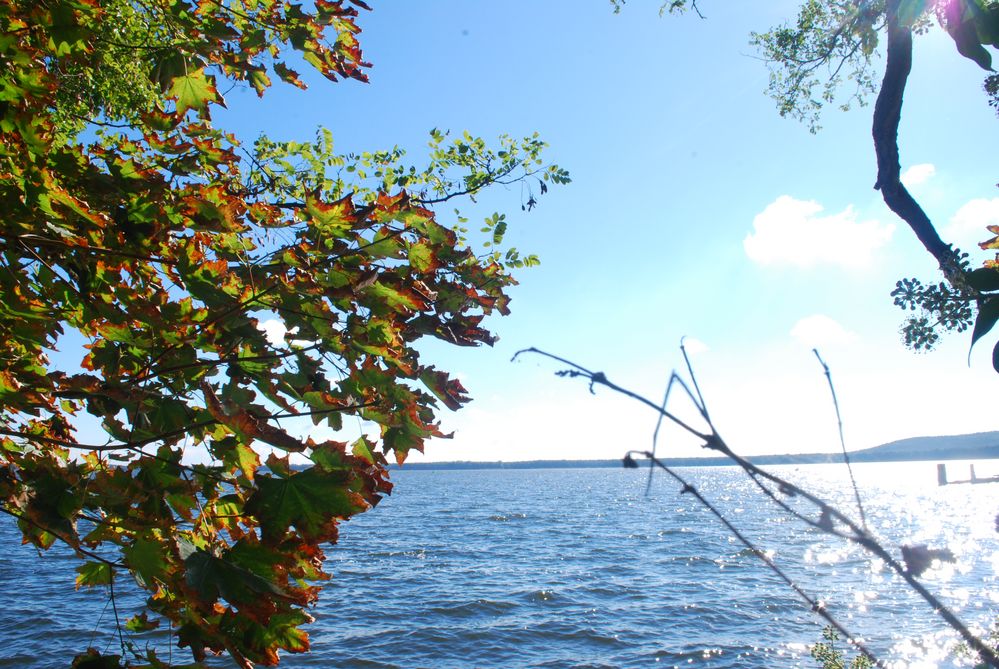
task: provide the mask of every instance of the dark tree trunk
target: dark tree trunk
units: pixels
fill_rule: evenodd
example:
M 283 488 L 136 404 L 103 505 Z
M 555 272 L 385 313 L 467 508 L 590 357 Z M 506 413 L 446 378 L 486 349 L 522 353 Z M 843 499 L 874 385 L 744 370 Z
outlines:
M 900 164 L 898 142 L 898 132 L 905 88 L 912 64 L 912 32 L 909 26 L 900 24 L 897 13 L 900 0 L 889 0 L 887 4 L 887 64 L 881 88 L 874 109 L 872 132 L 877 160 L 878 174 L 875 188 L 880 190 L 887 206 L 906 222 L 926 249 L 936 258 L 939 264 L 949 278 L 956 268 L 953 249 L 940 238 L 930 219 L 900 181 Z

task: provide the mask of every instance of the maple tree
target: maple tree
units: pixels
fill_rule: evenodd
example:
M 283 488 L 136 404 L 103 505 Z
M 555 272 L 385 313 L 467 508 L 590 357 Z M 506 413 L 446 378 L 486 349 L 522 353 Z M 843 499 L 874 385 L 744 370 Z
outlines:
M 370 508 L 390 490 L 386 454 L 401 462 L 430 437 L 442 436 L 434 415 L 440 404 L 455 410 L 469 399 L 461 383 L 420 360 L 414 342 L 431 336 L 462 347 L 493 343 L 482 318 L 508 312 L 510 270 L 538 262 L 502 245 L 507 222 L 500 213 L 486 219 L 480 244 L 463 227 L 439 223 L 430 207 L 496 184 L 530 179 L 540 187 L 569 182 L 566 171 L 542 161 L 542 140 L 501 138 L 497 149 L 472 136 L 432 131 L 427 165 L 408 165 L 401 150 L 338 156 L 328 129 L 306 143 L 258 139 L 251 147 L 212 124 L 211 111 L 224 103 L 219 81 L 252 87 L 261 96 L 275 78 L 305 88 L 295 67 L 305 63 L 330 80 L 366 78 L 355 19 L 365 3 L 317 0 L 309 7 L 270 0 L 0 0 L 0 361 L 0 511 L 16 518 L 24 540 L 44 550 L 61 541 L 79 555 L 78 586 L 110 585 L 129 572 L 148 595 L 146 611 L 127 621 L 133 635 L 167 623 L 196 660 L 226 652 L 242 667 L 277 664 L 279 651 L 302 652 L 309 648 L 306 607 L 316 600 L 324 579 L 322 544 L 336 541 L 338 521 Z M 153 649 L 122 642 L 122 655 L 81 652 L 75 667 L 169 666 Z M 379 437 L 317 441 L 303 435 L 302 419 L 340 431 L 347 416 L 378 425 Z M 80 440 L 83 418 L 99 423 L 106 436 Z M 278 319 L 287 333 L 282 341 L 269 338 L 260 322 Z M 183 455 L 199 448 L 208 464 L 192 464 Z M 65 362 L 82 341 L 80 365 Z M 291 453 L 308 466 L 292 467 Z

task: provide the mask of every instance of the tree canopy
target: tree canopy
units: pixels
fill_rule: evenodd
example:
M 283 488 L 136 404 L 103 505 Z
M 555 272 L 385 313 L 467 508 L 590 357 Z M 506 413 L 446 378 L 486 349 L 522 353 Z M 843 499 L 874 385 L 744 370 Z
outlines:
M 876 97 L 872 118 L 872 135 L 878 170 L 875 184 L 888 208 L 901 218 L 938 264 L 946 280 L 927 284 L 916 278 L 900 279 L 891 294 L 896 305 L 910 313 L 901 329 L 905 344 L 917 350 L 932 348 L 943 331 L 972 331 L 971 347 L 992 330 L 999 319 L 999 256 L 980 268 L 972 268 L 965 253 L 943 240 L 932 220 L 902 182 L 898 136 L 906 87 L 912 67 L 913 37 L 938 25 L 952 38 L 957 52 L 988 72 L 983 84 L 986 102 L 999 110 L 999 75 L 993 74 L 991 48 L 999 48 L 999 3 L 989 0 L 805 0 L 801 4 L 796 18 L 763 33 L 752 33 L 749 40 L 770 67 L 769 95 L 775 100 L 779 114 L 805 122 L 813 133 L 820 129 L 819 118 L 825 107 L 836 102 L 843 111 Z M 696 0 L 671 0 L 661 4 L 661 13 L 693 11 L 704 18 Z M 984 226 L 991 237 L 979 243 L 982 249 L 999 249 L 999 226 Z M 999 373 L 999 342 L 993 348 L 992 365 Z M 882 56 L 885 68 L 880 80 L 877 75 Z M 624 0 L 611 0 L 618 10 Z
M 132 635 L 166 624 L 198 662 L 210 653 L 227 653 L 242 667 L 277 664 L 279 651 L 302 652 L 309 648 L 306 607 L 317 599 L 324 573 L 322 544 L 337 540 L 337 522 L 370 508 L 390 491 L 386 454 L 399 461 L 441 432 L 435 417 L 440 405 L 455 410 L 470 399 L 459 381 L 421 361 L 415 344 L 427 336 L 465 347 L 494 342 L 483 317 L 508 313 L 510 270 L 538 262 L 502 244 L 508 221 L 500 213 L 487 218 L 479 233 L 438 221 L 431 207 L 495 184 L 529 180 L 527 210 L 550 185 L 569 182 L 567 172 L 543 161 L 541 139 L 501 137 L 494 148 L 470 134 L 431 131 L 427 164 L 410 165 L 401 149 L 340 156 L 327 129 L 302 142 L 260 138 L 250 145 L 213 123 L 212 112 L 225 104 L 222 82 L 265 93 L 275 79 L 305 88 L 297 68 L 312 67 L 330 81 L 366 78 L 356 17 L 364 2 L 317 0 L 308 6 L 265 0 L 0 0 L 0 203 L 0 511 L 16 518 L 25 540 L 44 550 L 61 541 L 80 557 L 77 586 L 109 585 L 128 572 L 147 593 L 148 610 L 126 622 Z M 122 639 L 121 656 L 82 650 L 74 666 L 169 666 L 160 655 Z M 377 426 L 378 435 L 315 441 L 302 421 L 341 431 L 347 417 Z M 280 341 L 264 332 L 263 320 L 278 320 L 287 334 Z M 197 448 L 205 465 L 184 458 Z
M 796 21 L 751 38 L 772 66 L 770 90 L 782 115 L 790 115 L 809 122 L 814 131 L 821 107 L 835 100 L 849 79 L 849 91 L 843 107 L 877 93 L 871 125 L 878 170 L 876 185 L 888 207 L 907 224 L 928 252 L 937 260 L 946 281 L 925 285 L 915 277 L 899 281 L 892 293 L 896 305 L 912 313 L 901 330 L 906 344 L 917 349 L 933 347 L 941 330 L 964 331 L 973 326 L 972 346 L 993 328 L 999 317 L 999 273 L 994 262 L 973 271 L 965 253 L 942 240 L 933 222 L 902 182 L 898 136 L 906 85 L 912 67 L 913 35 L 929 29 L 934 21 L 951 36 L 958 52 L 991 73 L 992 57 L 988 47 L 999 47 L 999 6 L 987 0 L 888 0 L 862 3 L 810 0 L 802 5 Z M 884 74 L 879 84 L 875 75 L 874 57 L 880 44 L 884 43 Z M 999 237 L 980 243 L 982 249 L 999 248 Z M 999 343 L 993 348 L 993 365 L 999 373 Z M 987 94 L 994 86 L 994 75 L 987 76 L 984 87 Z

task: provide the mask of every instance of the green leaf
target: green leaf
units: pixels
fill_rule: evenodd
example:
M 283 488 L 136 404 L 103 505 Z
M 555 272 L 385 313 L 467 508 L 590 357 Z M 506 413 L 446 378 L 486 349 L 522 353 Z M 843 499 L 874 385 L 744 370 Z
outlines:
M 233 604 L 251 603 L 258 599 L 260 595 L 287 596 L 285 592 L 275 584 L 248 570 L 227 560 L 216 557 L 204 550 L 197 549 L 185 559 L 186 574 L 185 576 L 188 586 L 195 590 L 204 602 L 214 602 L 220 597 Z
M 0 402 L 6 403 L 9 397 L 17 397 L 20 393 L 21 384 L 17 380 L 13 373 L 0 369 Z
M 224 464 L 231 469 L 238 469 L 252 482 L 260 465 L 259 455 L 253 450 L 251 446 L 242 442 L 237 442 L 232 450 L 227 453 L 224 459 Z
M 284 556 L 259 542 L 242 539 L 232 546 L 224 556 L 227 561 L 260 577 L 269 582 L 275 581 L 275 571 L 281 571 L 285 568 L 283 564 Z
M 493 231 L 493 244 L 501 244 L 507 229 L 507 223 L 503 220 L 504 216 L 501 216 Z
M 177 399 L 164 397 L 159 400 L 150 418 L 152 424 L 150 428 L 159 434 L 174 432 L 190 424 L 190 419 L 187 404 Z
M 379 258 L 383 257 L 400 258 L 405 257 L 407 252 L 400 241 L 398 235 L 389 228 L 380 228 L 375 234 L 365 250 L 370 256 Z
M 345 443 L 332 441 L 326 441 L 315 446 L 312 450 L 310 457 L 316 466 L 327 472 L 338 471 L 344 472 L 350 470 L 350 465 L 346 462 Z
M 423 273 L 434 268 L 436 264 L 433 251 L 430 245 L 425 243 L 418 243 L 410 246 L 408 250 L 408 259 L 410 263 L 418 272 Z
M 176 102 L 178 114 L 185 114 L 188 110 L 193 109 L 200 111 L 207 109 L 209 103 L 213 102 L 225 105 L 214 84 L 214 77 L 205 74 L 203 67 L 187 74 L 175 77 L 170 85 L 169 94 Z
M 969 348 L 969 363 L 970 359 L 971 351 L 978 340 L 990 331 L 999 319 L 999 297 L 983 300 L 979 306 L 979 312 L 973 330 L 971 344 Z
M 319 232 L 325 235 L 336 237 L 342 237 L 351 230 L 355 219 L 353 204 L 349 197 L 327 204 L 314 197 L 308 196 L 306 200 L 305 211 Z
M 306 85 L 301 80 L 297 72 L 288 67 L 282 62 L 278 61 L 273 64 L 273 68 L 276 74 L 284 81 L 304 89 Z
M 974 270 L 966 275 L 966 279 L 969 285 L 979 291 L 990 291 L 999 290 L 999 269 L 990 267 L 984 267 Z
M 375 459 L 371 447 L 371 445 L 365 437 L 361 436 L 351 445 L 351 451 L 354 456 L 362 459 L 371 464 L 375 464 Z
M 240 352 L 237 362 L 240 369 L 251 374 L 262 374 L 268 372 L 274 364 L 273 359 L 260 359 L 260 354 L 245 346 Z
M 366 294 L 374 297 L 385 304 L 390 311 L 422 310 L 425 306 L 423 302 L 414 294 L 394 288 L 379 282 L 377 282 L 364 289 Z
M 455 244 L 457 239 L 455 232 L 437 223 L 432 217 L 428 219 L 417 221 L 411 225 L 414 229 L 427 236 L 431 243 L 436 246 L 451 246 Z
M 158 620 L 149 621 L 147 612 L 143 612 L 125 621 L 125 628 L 130 631 L 137 633 L 149 631 L 158 628 L 160 623 Z
M 291 652 L 305 652 L 309 650 L 308 634 L 299 628 L 298 626 L 312 622 L 312 618 L 307 614 L 301 611 L 293 611 L 288 613 L 277 614 L 271 617 L 266 626 L 254 626 L 253 631 L 260 637 L 256 640 L 266 646 L 273 646 L 285 649 Z
M 266 459 L 266 465 L 270 472 L 276 475 L 281 479 L 285 479 L 292 476 L 292 472 L 288 456 L 278 456 L 276 452 L 271 452 Z
M 449 378 L 447 374 L 436 370 L 432 367 L 428 367 L 420 372 L 420 379 L 432 393 L 446 405 L 450 410 L 459 410 L 462 404 L 470 400 L 466 390 L 458 380 Z
M 76 581 L 76 587 L 79 588 L 84 586 L 91 587 L 110 584 L 113 578 L 113 572 L 109 564 L 101 562 L 86 562 L 75 569 L 78 574 Z
M 228 302 L 230 298 L 221 288 L 226 270 L 225 263 L 221 262 L 205 263 L 191 267 L 184 267 L 185 272 L 184 279 L 187 288 L 191 295 L 205 303 L 209 307 L 218 307 Z
M 264 90 L 271 85 L 271 80 L 263 69 L 254 69 L 249 74 L 249 81 L 256 92 L 258 96 L 263 96 Z
M 341 472 L 325 472 L 316 466 L 283 479 L 263 475 L 258 477 L 258 489 L 247 502 L 246 511 L 258 519 L 265 537 L 280 537 L 293 526 L 305 539 L 321 540 L 325 537 L 335 536 L 336 519 L 349 517 L 366 509 L 367 505 L 355 494 L 348 489 L 348 477 Z
M 121 656 L 117 655 L 103 655 L 91 647 L 85 654 L 78 655 L 72 660 L 71 669 L 119 669 L 122 667 Z
M 243 504 L 241 499 L 236 495 L 224 495 L 215 503 L 214 510 L 215 516 L 242 516 Z
M 165 548 L 162 543 L 152 540 L 141 538 L 137 538 L 133 543 L 122 550 L 127 566 L 147 585 L 151 585 L 165 574 L 167 564 L 164 558 Z

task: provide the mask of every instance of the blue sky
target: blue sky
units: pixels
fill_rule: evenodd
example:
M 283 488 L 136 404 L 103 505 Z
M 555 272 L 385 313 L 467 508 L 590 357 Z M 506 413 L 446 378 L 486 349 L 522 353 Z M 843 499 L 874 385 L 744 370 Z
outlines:
M 538 253 L 543 265 L 520 273 L 509 316 L 488 322 L 501 339 L 493 349 L 456 350 L 432 343 L 423 347 L 425 360 L 459 375 L 475 399 L 465 410 L 442 415 L 443 427 L 456 437 L 430 443 L 425 460 L 505 460 L 620 457 L 626 449 L 648 447 L 656 415 L 602 389 L 592 396 L 582 382 L 555 378 L 556 363 L 530 358 L 510 364 L 513 352 L 531 345 L 563 355 L 653 398 L 659 398 L 671 368 L 682 366 L 678 341 L 688 335 L 698 378 L 722 436 L 742 454 L 838 450 L 835 419 L 824 375 L 810 348 L 817 344 L 831 368 L 841 404 L 848 448 L 858 449 L 909 436 L 955 434 L 993 429 L 999 377 L 990 367 L 991 340 L 983 341 L 967 366 L 968 335 L 951 335 L 933 353 L 916 355 L 903 347 L 898 332 L 903 316 L 888 296 L 897 280 L 908 275 L 938 281 L 933 260 L 872 190 L 876 172 L 870 136 L 870 108 L 825 111 L 819 134 L 780 116 L 765 93 L 768 71 L 749 46 L 749 35 L 795 15 L 797 3 L 701 3 L 707 20 L 691 15 L 658 18 L 658 2 L 632 0 L 618 16 L 604 0 L 483 3 L 437 0 L 430 2 L 382 2 L 360 17 L 365 58 L 373 63 L 369 83 L 313 84 L 306 93 L 280 83 L 261 100 L 247 90 L 228 93 L 230 111 L 215 120 L 250 140 L 262 131 L 277 139 L 310 139 L 318 125 L 330 127 L 342 152 L 404 147 L 418 158 L 433 127 L 490 137 L 539 133 L 550 145 L 548 157 L 570 171 L 574 183 L 553 189 L 531 213 L 520 212 L 520 188 L 497 189 L 462 210 L 474 220 L 501 210 L 512 221 L 508 240 L 524 252 Z M 957 55 L 950 40 L 938 31 L 919 38 L 899 138 L 910 187 L 947 239 L 967 250 L 988 237 L 985 224 L 999 224 L 999 194 L 991 164 L 996 151 L 995 116 L 981 92 L 982 70 Z M 659 447 L 671 455 L 699 455 L 694 444 L 669 431 Z M 450 208 L 439 211 L 441 222 L 450 222 Z

